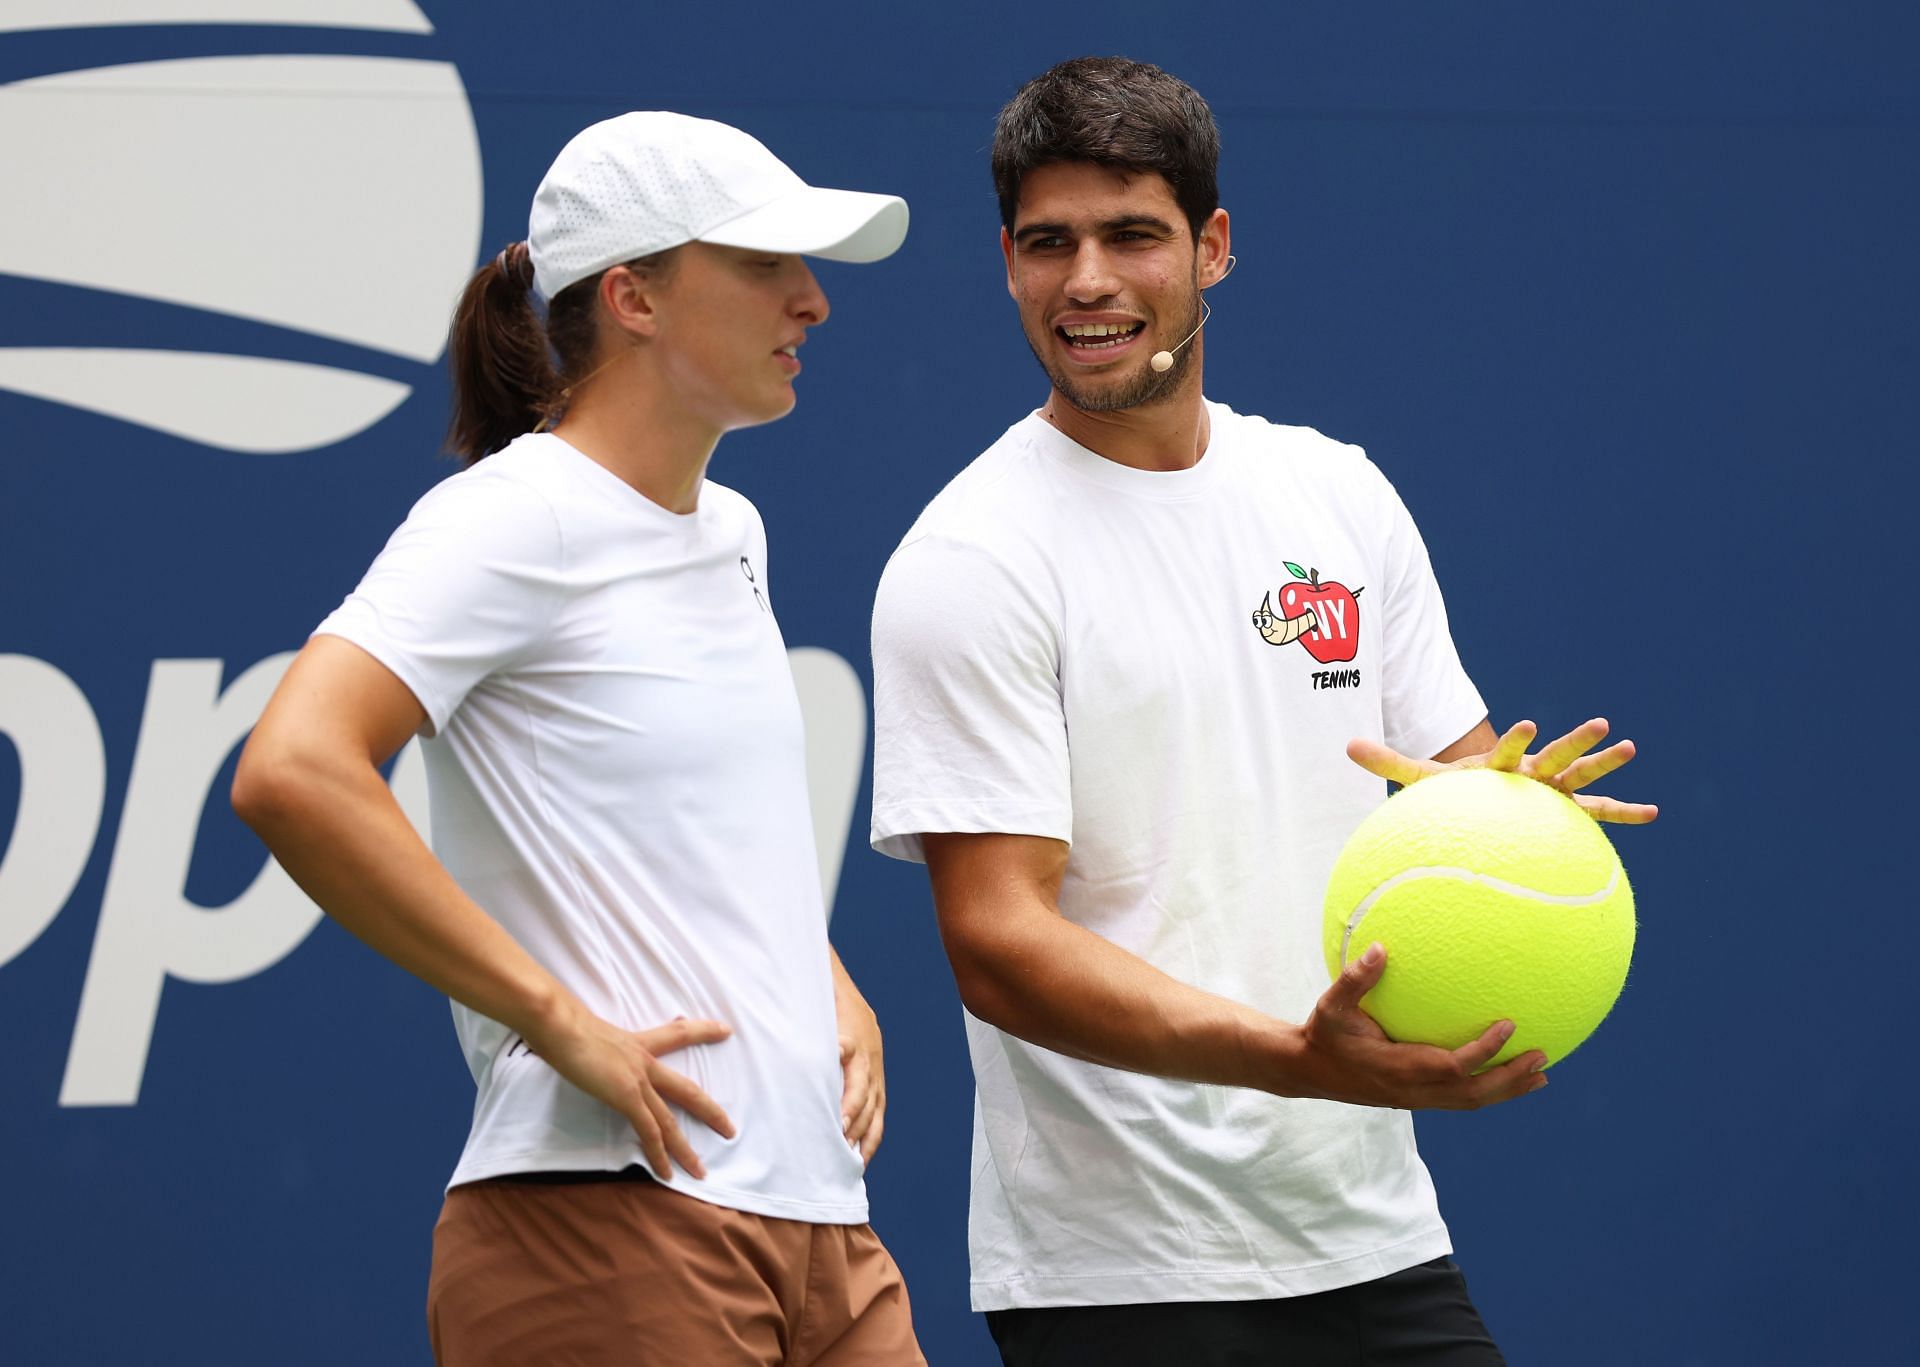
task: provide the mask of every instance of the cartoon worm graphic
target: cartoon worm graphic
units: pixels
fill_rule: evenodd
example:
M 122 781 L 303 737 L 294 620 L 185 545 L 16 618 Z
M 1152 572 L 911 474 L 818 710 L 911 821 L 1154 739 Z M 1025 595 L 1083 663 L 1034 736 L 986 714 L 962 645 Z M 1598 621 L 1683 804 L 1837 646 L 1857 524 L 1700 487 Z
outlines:
M 1290 643 L 1317 627 L 1317 617 L 1311 608 L 1300 615 L 1289 619 L 1276 617 L 1271 611 L 1270 592 L 1264 596 L 1261 606 L 1252 615 L 1252 623 L 1270 645 L 1280 646 Z

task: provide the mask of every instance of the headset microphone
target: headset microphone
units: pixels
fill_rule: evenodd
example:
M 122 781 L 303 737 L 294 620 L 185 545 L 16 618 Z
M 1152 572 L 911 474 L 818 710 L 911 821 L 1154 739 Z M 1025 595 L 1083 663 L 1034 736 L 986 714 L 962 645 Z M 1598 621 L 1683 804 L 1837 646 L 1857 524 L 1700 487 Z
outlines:
M 1202 297 L 1203 315 L 1196 327 L 1187 337 L 1170 349 L 1159 351 L 1152 355 L 1149 360 L 1150 367 L 1157 373 L 1164 373 L 1171 369 L 1174 363 L 1174 353 L 1187 345 L 1205 325 L 1210 315 L 1210 307 Z M 1227 266 L 1219 280 L 1224 280 L 1232 271 L 1236 263 L 1236 258 L 1230 254 L 1227 259 Z
M 1205 324 L 1210 315 L 1210 309 L 1203 297 L 1203 316 L 1196 328 L 1184 339 L 1173 348 L 1156 352 L 1150 358 L 1149 363 L 1154 372 L 1165 373 L 1174 365 L 1174 353 L 1187 345 Z

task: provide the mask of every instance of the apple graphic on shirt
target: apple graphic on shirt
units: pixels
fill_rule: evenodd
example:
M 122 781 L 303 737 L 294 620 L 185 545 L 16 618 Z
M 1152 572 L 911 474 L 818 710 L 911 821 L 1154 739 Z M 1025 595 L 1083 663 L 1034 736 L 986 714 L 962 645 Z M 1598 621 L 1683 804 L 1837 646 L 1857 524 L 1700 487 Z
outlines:
M 1335 580 L 1320 580 L 1317 569 L 1304 569 L 1291 562 L 1282 562 L 1297 581 L 1281 587 L 1278 604 L 1282 618 L 1291 619 L 1312 611 L 1315 619 L 1314 628 L 1299 636 L 1299 642 L 1319 663 L 1350 662 L 1356 657 L 1359 643 L 1359 613 L 1356 599 L 1363 590 L 1350 590 Z

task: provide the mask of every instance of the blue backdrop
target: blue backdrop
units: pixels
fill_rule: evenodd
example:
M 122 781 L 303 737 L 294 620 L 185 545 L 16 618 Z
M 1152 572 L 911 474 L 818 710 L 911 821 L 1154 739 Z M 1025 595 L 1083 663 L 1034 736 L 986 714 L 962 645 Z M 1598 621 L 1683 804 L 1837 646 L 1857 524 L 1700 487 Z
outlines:
M 907 246 L 884 266 L 822 268 L 835 316 L 810 344 L 795 415 L 723 443 L 713 473 L 760 504 L 787 639 L 843 655 L 866 681 L 870 597 L 886 555 L 926 498 L 1044 392 L 1004 292 L 985 154 L 995 110 L 1022 80 L 1067 55 L 1123 51 L 1189 78 L 1216 108 L 1239 270 L 1212 298 L 1207 387 L 1213 398 L 1367 446 L 1424 527 L 1464 658 L 1501 722 L 1527 715 L 1556 731 L 1602 711 L 1643 750 L 1612 790 L 1663 804 L 1658 825 L 1619 835 L 1642 915 L 1635 969 L 1616 1014 L 1543 1095 L 1489 1113 L 1418 1121 L 1459 1253 L 1489 1322 L 1516 1364 L 1912 1362 L 1913 1104 L 1900 1068 L 1917 931 L 1895 857 L 1913 822 L 1900 633 L 1912 555 L 1914 369 L 1920 357 L 1920 23 L 1910 5 L 1387 3 L 914 7 L 870 2 L 726 8 L 423 1 L 22 0 L 0 14 L 0 1079 L 0 1362 L 422 1363 L 428 1235 L 472 1096 L 441 1000 L 324 922 L 309 929 L 224 803 L 232 753 L 273 666 L 346 591 L 417 493 L 445 474 L 439 335 L 455 287 L 481 256 L 522 235 L 532 186 L 579 126 L 631 107 L 670 107 L 743 125 L 816 182 L 903 193 L 915 215 Z M 834 939 L 887 1029 L 892 1110 L 870 1181 L 875 1222 L 905 1268 L 933 1363 L 986 1364 L 992 1347 L 966 1306 L 964 1216 L 970 1087 L 958 1013 L 920 871 L 867 853 L 863 786 L 835 902 Z

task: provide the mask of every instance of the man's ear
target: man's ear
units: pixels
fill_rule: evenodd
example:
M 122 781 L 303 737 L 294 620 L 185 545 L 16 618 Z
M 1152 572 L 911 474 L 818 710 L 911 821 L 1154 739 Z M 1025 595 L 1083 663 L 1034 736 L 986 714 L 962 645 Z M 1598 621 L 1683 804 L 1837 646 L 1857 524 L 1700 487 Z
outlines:
M 623 265 L 615 265 L 602 274 L 598 288 L 600 302 L 610 319 L 624 331 L 633 336 L 652 337 L 658 332 L 662 282 L 648 275 L 636 272 Z
M 1231 269 L 1230 232 L 1229 216 L 1224 209 L 1216 208 L 1201 228 L 1197 244 L 1199 284 L 1204 289 L 1220 282 Z
M 1008 293 L 1014 298 L 1018 299 L 1014 277 L 1014 245 L 1010 234 L 1004 225 L 1000 232 L 1000 244 L 1006 266 L 1006 278 Z

